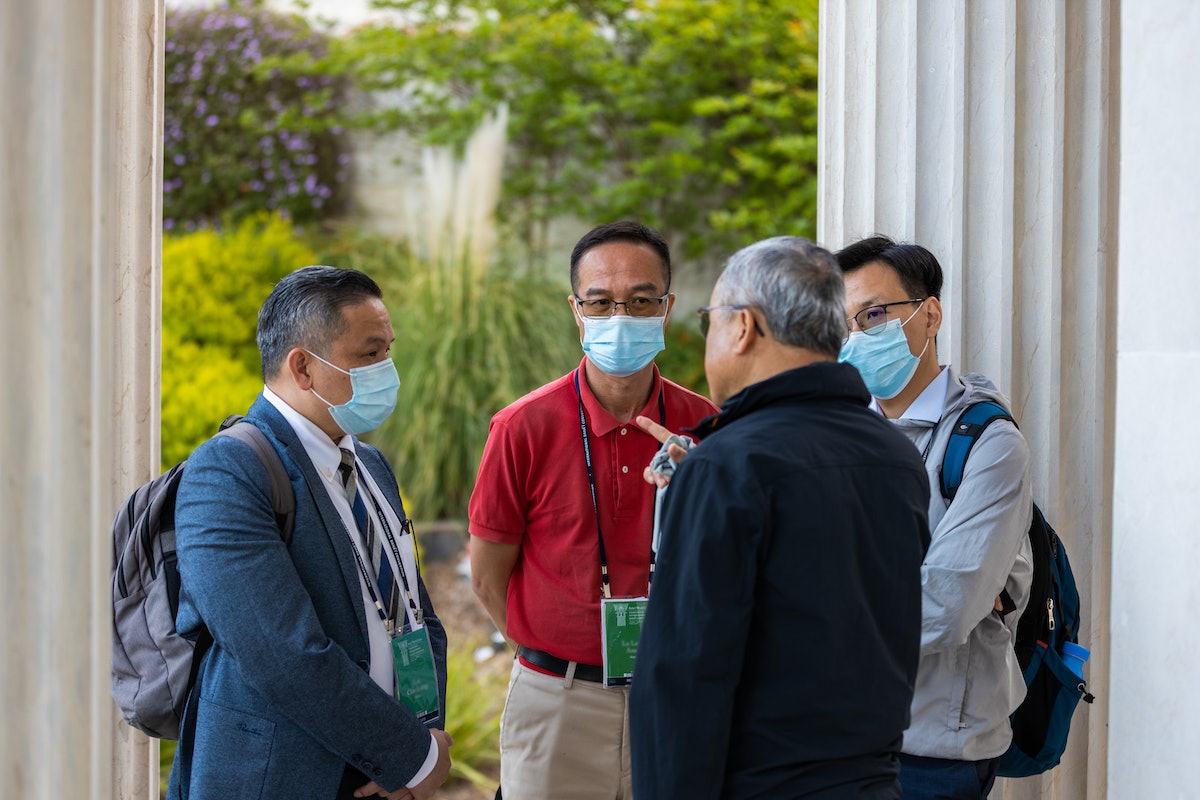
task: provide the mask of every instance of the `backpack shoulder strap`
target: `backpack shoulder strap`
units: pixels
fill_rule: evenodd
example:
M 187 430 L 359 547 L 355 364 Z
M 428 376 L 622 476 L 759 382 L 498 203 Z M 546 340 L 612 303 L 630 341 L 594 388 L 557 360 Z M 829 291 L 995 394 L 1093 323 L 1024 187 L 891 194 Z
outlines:
M 273 507 L 284 543 L 290 543 L 293 529 L 296 507 L 295 495 L 285 467 L 278 453 L 262 431 L 252 423 L 244 421 L 236 415 L 226 419 L 217 435 L 231 436 L 250 446 L 268 473 L 271 482 Z
M 999 418 L 1014 421 L 1010 413 L 1001 405 L 993 401 L 982 401 L 968 406 L 959 416 L 952 430 L 942 462 L 940 481 L 942 495 L 948 501 L 952 501 L 961 483 L 967 459 L 972 448 L 987 426 Z

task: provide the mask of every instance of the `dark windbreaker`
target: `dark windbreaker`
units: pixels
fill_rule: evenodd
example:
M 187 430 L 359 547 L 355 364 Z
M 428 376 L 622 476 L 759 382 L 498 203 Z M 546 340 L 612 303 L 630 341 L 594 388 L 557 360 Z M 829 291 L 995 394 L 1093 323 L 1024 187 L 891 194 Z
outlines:
M 693 432 L 703 439 L 681 465 L 666 494 L 661 550 L 641 641 L 630 700 L 634 795 L 639 798 L 898 798 L 895 759 L 908 718 L 918 660 L 921 623 L 920 565 L 929 541 L 927 518 L 929 484 L 918 452 L 890 423 L 868 410 L 869 395 L 856 370 L 847 364 L 822 363 L 791 370 L 743 389 Z

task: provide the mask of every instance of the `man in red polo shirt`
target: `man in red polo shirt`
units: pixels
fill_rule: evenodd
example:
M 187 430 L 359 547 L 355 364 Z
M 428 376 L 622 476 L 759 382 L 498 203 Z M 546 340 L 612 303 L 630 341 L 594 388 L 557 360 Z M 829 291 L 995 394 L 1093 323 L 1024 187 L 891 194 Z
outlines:
M 571 257 L 572 306 L 585 355 L 579 368 L 517 401 L 494 416 L 469 507 L 472 588 L 496 625 L 518 648 L 501 725 L 501 790 L 513 800 L 628 800 L 631 796 L 626 680 L 617 658 L 611 658 L 606 675 L 601 620 L 602 598 L 642 598 L 647 595 L 652 565 L 651 540 L 655 493 L 641 475 L 660 444 L 632 421 L 641 414 L 677 431 L 717 411 L 708 400 L 661 377 L 652 359 L 664 348 L 664 331 L 672 306 L 669 247 L 659 234 L 635 222 L 619 222 L 595 227 L 577 243 Z M 608 630 L 611 655 L 622 647 L 617 626 L 640 618 L 640 605 L 616 603 Z

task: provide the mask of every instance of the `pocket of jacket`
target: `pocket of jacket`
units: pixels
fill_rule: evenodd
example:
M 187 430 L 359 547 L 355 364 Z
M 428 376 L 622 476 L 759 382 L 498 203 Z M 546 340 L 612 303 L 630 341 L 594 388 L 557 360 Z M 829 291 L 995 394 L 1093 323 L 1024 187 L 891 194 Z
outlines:
M 971 644 L 969 642 L 963 646 L 947 652 L 947 659 L 949 663 L 952 681 L 948 697 L 950 702 L 946 722 L 947 728 L 953 732 L 960 730 L 967 724 L 964 718 L 969 679 Z
M 268 720 L 219 705 L 201 696 L 198 710 L 191 780 L 193 795 L 203 797 L 256 798 L 261 796 L 268 769 L 275 732 L 275 724 Z

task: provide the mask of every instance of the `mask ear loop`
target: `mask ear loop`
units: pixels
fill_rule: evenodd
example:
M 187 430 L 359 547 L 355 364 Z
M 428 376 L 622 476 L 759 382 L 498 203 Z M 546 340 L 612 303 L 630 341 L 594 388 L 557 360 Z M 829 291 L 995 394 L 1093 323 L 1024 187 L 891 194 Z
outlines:
M 903 328 L 921 309 L 928 298 L 924 298 L 910 316 L 902 322 L 900 327 Z M 930 338 L 927 337 L 921 353 L 915 356 L 918 360 L 922 358 L 925 352 L 927 351 Z

